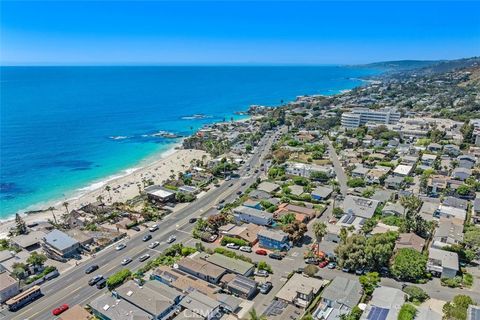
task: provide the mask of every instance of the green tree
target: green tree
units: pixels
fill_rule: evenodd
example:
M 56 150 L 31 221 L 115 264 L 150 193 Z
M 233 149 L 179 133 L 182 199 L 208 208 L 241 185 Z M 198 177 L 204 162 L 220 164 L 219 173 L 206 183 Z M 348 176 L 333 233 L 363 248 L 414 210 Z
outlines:
M 394 258 L 390 269 L 393 275 L 397 278 L 404 281 L 410 281 L 414 282 L 424 278 L 427 260 L 426 257 L 417 251 L 411 248 L 401 248 L 397 253 Z
M 310 264 L 304 268 L 304 273 L 311 277 L 315 276 L 319 269 L 317 266 Z
M 352 178 L 347 181 L 347 186 L 351 188 L 362 187 L 364 187 L 366 185 L 365 181 L 361 178 Z
M 407 286 L 402 290 L 408 295 L 408 301 L 416 303 L 419 302 L 419 303 L 423 302 L 428 299 L 429 299 L 429 296 L 424 290 L 419 287 L 411 285 Z
M 316 240 L 319 245 L 322 240 L 322 238 L 326 235 L 327 231 L 327 226 L 324 222 L 320 222 L 318 221 L 313 224 L 313 232 L 315 236 Z M 321 245 L 316 246 L 319 248 L 320 246 Z
M 282 216 L 281 215 L 280 221 L 283 225 L 287 225 L 294 222 L 296 218 L 295 219 L 295 214 L 291 213 L 288 213 Z
M 335 207 L 332 212 L 334 217 L 337 218 L 339 218 L 344 215 L 344 211 L 340 208 L 339 207 Z
M 471 190 L 469 185 L 465 184 L 463 184 L 459 186 L 456 191 L 459 195 L 465 196 L 470 194 Z
M 375 272 L 370 272 L 366 274 L 359 277 L 359 280 L 361 284 L 365 294 L 369 296 L 371 295 L 377 286 L 380 281 L 379 273 Z
M 18 213 L 15 215 L 16 233 L 18 235 L 22 235 L 27 233 L 27 227 L 25 222 Z
M 451 320 L 466 320 L 467 316 L 467 310 L 469 305 L 476 305 L 472 298 L 466 295 L 456 295 L 452 301 L 446 303 L 443 307 L 444 319 Z
M 38 266 L 43 266 L 43 265 L 47 259 L 47 257 L 43 254 L 39 254 L 36 252 L 32 252 L 30 256 L 26 260 L 28 264 Z
M 417 312 L 416 308 L 412 305 L 408 303 L 404 304 L 403 304 L 399 312 L 397 320 L 412 320 L 414 319 Z
M 283 231 L 287 233 L 289 235 L 289 239 L 293 242 L 295 243 L 301 240 L 303 236 L 307 231 L 308 230 L 306 224 L 298 221 L 295 221 L 283 227 Z

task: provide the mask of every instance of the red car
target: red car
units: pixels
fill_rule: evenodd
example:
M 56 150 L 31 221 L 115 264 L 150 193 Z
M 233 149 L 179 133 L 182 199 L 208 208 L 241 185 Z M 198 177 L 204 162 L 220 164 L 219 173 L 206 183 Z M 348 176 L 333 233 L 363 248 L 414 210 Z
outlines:
M 266 256 L 267 255 L 267 251 L 266 251 L 262 249 L 257 249 L 255 253 L 257 254 Z
M 69 308 L 68 304 L 64 304 L 59 307 L 53 310 L 52 309 L 52 314 L 56 316 L 59 315 L 65 311 L 69 309 Z
M 323 268 L 328 265 L 329 261 L 327 260 L 322 261 L 320 264 L 319 262 L 319 267 L 322 268 Z

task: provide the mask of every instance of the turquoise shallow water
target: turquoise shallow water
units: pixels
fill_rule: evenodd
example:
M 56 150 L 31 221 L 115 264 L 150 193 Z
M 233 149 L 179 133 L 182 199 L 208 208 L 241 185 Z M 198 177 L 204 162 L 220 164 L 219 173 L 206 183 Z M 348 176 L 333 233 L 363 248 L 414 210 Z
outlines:
M 0 98 L 0 219 L 5 218 L 20 210 L 36 208 L 35 204 L 67 197 L 101 179 L 138 165 L 147 156 L 170 149 L 174 140 L 151 136 L 161 130 L 187 135 L 205 124 L 230 118 L 235 111 L 246 110 L 250 104 L 277 104 L 282 100 L 287 101 L 304 94 L 332 94 L 361 85 L 360 77 L 377 73 L 373 70 L 329 66 L 316 67 L 1 67 Z M 192 114 L 205 114 L 205 119 L 191 119 Z

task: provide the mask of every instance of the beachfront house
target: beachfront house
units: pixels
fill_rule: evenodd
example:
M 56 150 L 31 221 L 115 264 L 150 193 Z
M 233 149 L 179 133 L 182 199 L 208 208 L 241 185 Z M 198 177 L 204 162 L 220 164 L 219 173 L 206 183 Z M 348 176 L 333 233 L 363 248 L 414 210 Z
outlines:
M 163 203 L 173 201 L 175 200 L 175 192 L 158 185 L 154 185 L 145 188 L 145 192 L 147 196 L 150 201 Z

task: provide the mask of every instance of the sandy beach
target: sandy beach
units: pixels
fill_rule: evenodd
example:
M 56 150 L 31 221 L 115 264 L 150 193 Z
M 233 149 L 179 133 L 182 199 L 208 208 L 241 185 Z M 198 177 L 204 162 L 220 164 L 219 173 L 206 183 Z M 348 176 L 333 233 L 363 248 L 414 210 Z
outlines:
M 66 200 L 70 211 L 81 207 L 89 203 L 96 202 L 98 197 L 101 196 L 104 202 L 108 204 L 115 202 L 123 202 L 134 197 L 139 194 L 139 186 L 143 188 L 143 180 L 151 180 L 156 184 L 160 184 L 173 174 L 177 175 L 180 172 L 190 167 L 192 160 L 202 160 L 202 156 L 208 156 L 206 152 L 200 150 L 184 149 L 176 150 L 171 148 L 171 150 L 150 158 L 151 162 L 142 167 L 125 171 L 123 175 L 113 176 L 97 182 L 86 188 L 80 189 L 76 195 Z M 53 219 L 51 211 L 41 212 L 23 215 L 24 220 L 28 223 L 43 221 Z M 65 213 L 64 200 L 58 201 L 43 205 L 38 209 L 46 209 L 52 206 L 56 209 L 53 210 L 57 217 Z M 8 220 L 0 222 L 0 238 L 5 238 L 10 230 L 15 224 L 13 220 Z M 107 185 L 112 189 L 108 192 L 106 188 Z

